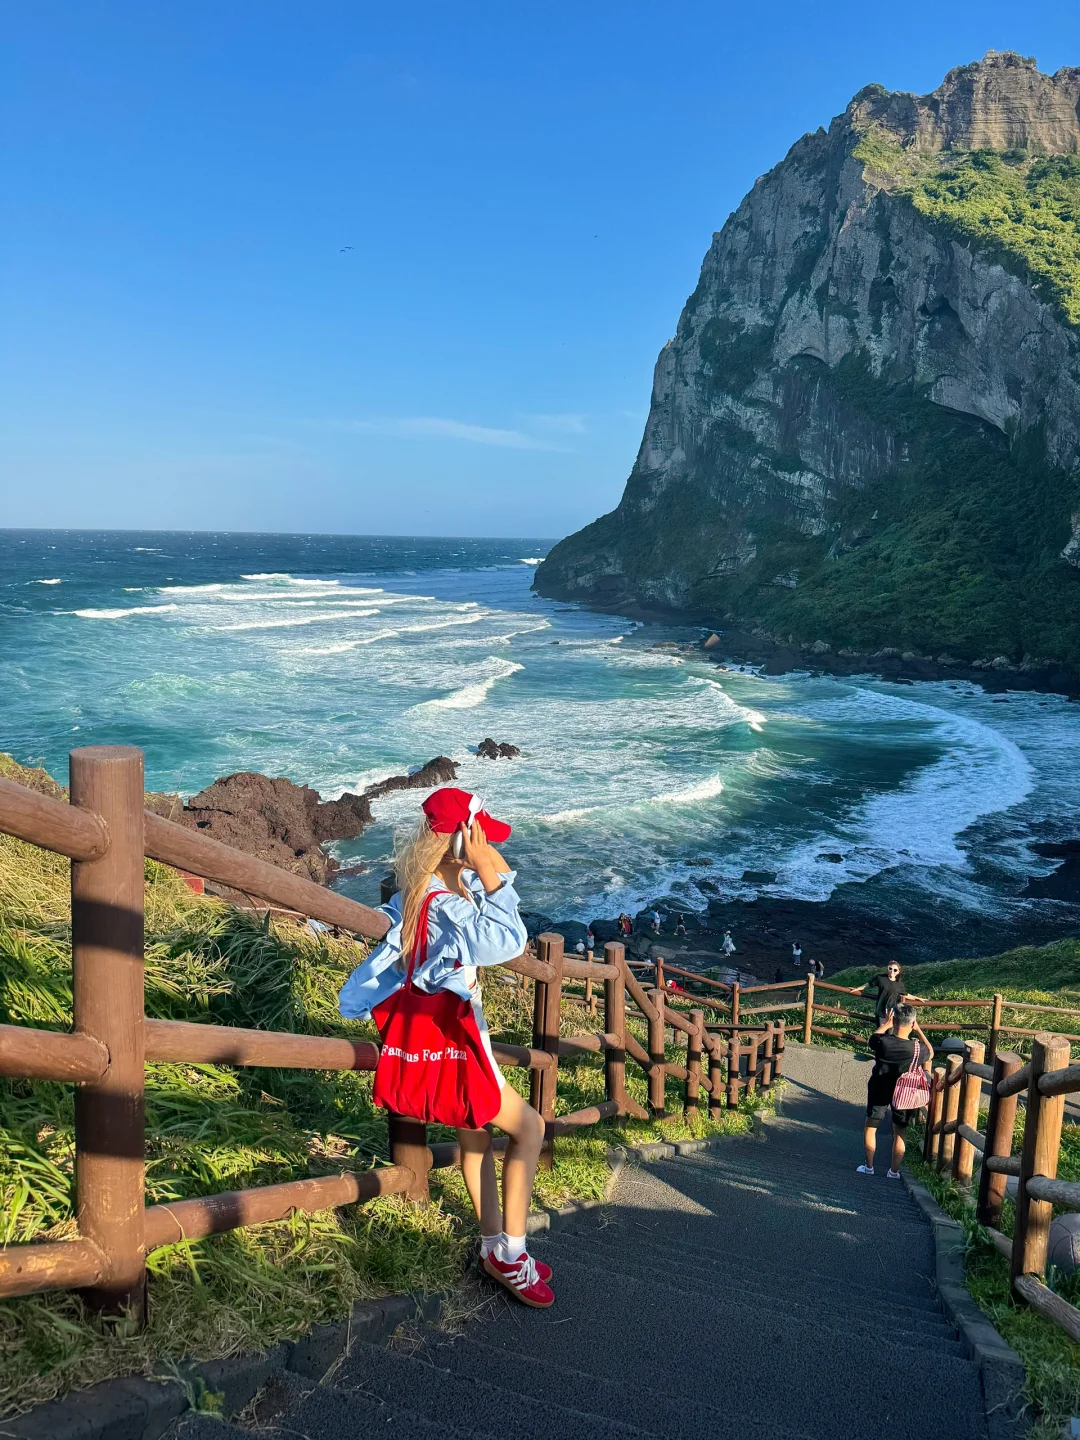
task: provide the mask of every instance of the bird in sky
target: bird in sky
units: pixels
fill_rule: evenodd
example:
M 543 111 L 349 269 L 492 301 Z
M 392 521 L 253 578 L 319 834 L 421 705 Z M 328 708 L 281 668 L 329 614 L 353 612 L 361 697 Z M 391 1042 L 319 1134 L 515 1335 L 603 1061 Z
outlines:
M 354 247 L 350 245 L 346 245 L 348 246 L 341 247 L 339 253 L 343 253 L 346 251 L 351 251 Z

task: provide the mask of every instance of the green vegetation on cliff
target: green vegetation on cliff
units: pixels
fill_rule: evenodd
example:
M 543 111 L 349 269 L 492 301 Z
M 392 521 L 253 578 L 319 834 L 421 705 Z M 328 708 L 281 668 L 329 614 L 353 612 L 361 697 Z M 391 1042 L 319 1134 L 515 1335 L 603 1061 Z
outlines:
M 873 126 L 860 140 L 852 154 L 864 162 L 869 178 L 878 180 L 889 190 L 907 195 L 918 212 L 968 245 L 978 247 L 1030 283 L 1043 298 L 1057 305 L 1070 324 L 1080 324 L 1080 156 L 1032 156 L 1026 153 L 985 151 L 927 156 L 903 147 L 897 138 L 880 126 Z

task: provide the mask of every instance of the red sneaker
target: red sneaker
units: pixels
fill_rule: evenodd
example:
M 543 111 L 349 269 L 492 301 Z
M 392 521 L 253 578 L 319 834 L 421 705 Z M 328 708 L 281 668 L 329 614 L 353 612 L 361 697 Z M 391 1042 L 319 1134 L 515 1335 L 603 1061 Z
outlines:
M 531 1257 L 537 1273 L 538 1278 L 546 1284 L 550 1282 L 553 1273 L 551 1267 L 541 1260 Z M 481 1253 L 478 1257 L 478 1261 L 482 1269 L 485 1258 Z
M 537 1265 L 527 1253 L 523 1252 L 515 1261 L 502 1262 L 493 1254 L 482 1261 L 483 1267 L 488 1275 L 509 1290 L 519 1301 L 533 1308 L 547 1308 L 553 1304 L 555 1297 L 548 1284 L 539 1277 Z

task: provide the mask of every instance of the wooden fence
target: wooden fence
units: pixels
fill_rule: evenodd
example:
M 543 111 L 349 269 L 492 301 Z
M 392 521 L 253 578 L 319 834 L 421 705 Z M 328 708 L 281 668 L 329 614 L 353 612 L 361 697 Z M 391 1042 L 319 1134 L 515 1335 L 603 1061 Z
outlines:
M 1056 1179 L 1066 1095 L 1080 1093 L 1080 1065 L 1070 1065 L 1070 1040 L 1076 1037 L 1035 1032 L 1028 1063 L 1015 1053 L 1000 1050 L 988 1065 L 983 1043 L 968 1042 L 965 1055 L 951 1054 L 934 1071 L 924 1139 L 924 1159 L 940 1171 L 949 1173 L 962 1186 L 971 1187 L 976 1153 L 982 1156 L 975 1213 L 996 1247 L 1010 1260 L 1013 1297 L 1062 1327 L 1075 1340 L 1080 1341 L 1080 1311 L 1045 1285 L 1051 1222 L 1055 1206 L 1070 1212 L 1080 1210 L 1080 1183 Z M 1017 1177 L 1014 1232 L 1011 1240 L 999 1229 L 1009 1176 Z M 1023 1094 L 1026 1104 L 1020 1153 L 1012 1154 L 1018 1103 Z M 990 1087 L 985 1132 L 978 1129 L 984 1086 Z
M 862 1045 L 876 1026 L 873 997 L 865 997 L 866 1010 L 858 1010 L 820 1001 L 821 992 L 842 996 L 859 996 L 859 989 L 825 982 L 812 975 L 764 985 L 742 986 L 737 982 L 726 984 L 681 968 L 663 959 L 655 963 L 631 962 L 631 967 L 657 974 L 657 984 L 663 988 L 672 976 L 689 982 L 695 990 L 705 985 L 725 992 L 726 1001 L 718 1007 L 740 1024 L 750 1017 L 779 1012 L 797 1012 L 801 1042 L 811 1044 L 815 1035 Z M 999 993 L 984 999 L 935 999 L 912 1001 L 921 1010 L 963 1010 L 971 1014 L 971 1022 L 919 1022 L 926 1033 L 947 1032 L 954 1035 L 985 1029 L 985 1054 L 991 1063 L 1004 1036 L 1030 1039 L 1040 1033 L 1037 1029 L 1004 1023 L 1015 1011 L 1018 1015 L 1045 1013 L 1080 1020 L 1080 1009 L 1008 1000 Z M 769 991 L 768 1003 L 746 1006 L 747 997 L 763 995 Z M 845 1024 L 840 1028 L 819 1023 L 819 1016 L 836 1017 Z M 1069 1034 L 1062 1037 L 1080 1046 L 1080 1034 Z
M 143 754 L 132 747 L 87 747 L 70 755 L 70 805 L 0 779 L 0 831 L 71 859 L 73 1032 L 0 1025 L 0 1076 L 74 1083 L 77 1237 L 0 1248 L 0 1298 L 54 1289 L 81 1289 L 95 1308 L 145 1315 L 146 1254 L 166 1244 L 394 1193 L 425 1200 L 430 1169 L 459 1162 L 457 1144 L 427 1144 L 426 1126 L 405 1117 L 390 1116 L 390 1165 L 148 1206 L 144 1194 L 144 1086 L 146 1062 L 181 1062 L 328 1070 L 373 1070 L 379 1054 L 376 1042 L 151 1019 L 144 1012 L 144 856 L 374 941 L 385 935 L 389 921 L 378 911 L 144 810 Z M 611 1118 L 665 1114 L 665 1077 L 673 1074 L 684 1082 L 683 1109 L 695 1114 L 705 1092 L 711 1113 L 772 1082 L 782 1068 L 784 1022 L 745 1026 L 735 1003 L 705 1000 L 685 1014 L 659 986 L 647 993 L 628 968 L 622 944 L 607 944 L 603 963 L 564 956 L 561 935 L 540 935 L 534 950 L 505 965 L 534 984 L 533 1045 L 492 1044 L 499 1063 L 531 1070 L 531 1103 L 546 1120 L 545 1162 L 549 1165 L 553 1138 Z M 571 1114 L 555 1116 L 557 1067 L 603 1053 L 606 1100 Z M 562 1013 L 572 1003 L 596 1010 L 596 987 L 603 985 L 604 1033 L 562 1034 Z M 642 1068 L 649 1081 L 649 1110 L 639 1106 L 625 1090 L 627 1057 Z M 629 1031 L 627 996 L 647 1022 L 647 1048 Z M 685 1063 L 666 1060 L 667 1030 L 685 1039 Z M 706 1025 L 705 1007 L 728 1013 L 727 1023 Z M 580 998 L 568 987 L 584 984 Z

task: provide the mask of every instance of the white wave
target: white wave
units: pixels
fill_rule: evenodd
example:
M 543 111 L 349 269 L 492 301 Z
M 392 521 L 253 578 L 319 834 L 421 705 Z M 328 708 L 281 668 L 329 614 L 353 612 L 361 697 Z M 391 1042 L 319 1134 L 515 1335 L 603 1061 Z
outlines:
M 490 691 L 498 681 L 524 669 L 522 665 L 509 661 L 499 661 L 492 657 L 497 669 L 485 678 L 456 690 L 445 696 L 423 702 L 411 709 L 418 711 L 436 709 L 461 709 L 474 708 L 483 703 Z
M 335 612 L 278 620 L 249 621 L 231 625 L 211 627 L 218 632 L 233 632 L 291 628 L 330 621 L 341 621 L 345 619 L 359 619 L 379 613 L 374 609 L 364 611 L 352 611 L 345 614 Z
M 398 633 L 403 634 L 426 633 L 443 629 L 468 625 L 482 621 L 487 617 L 481 614 L 472 614 L 451 619 L 438 620 L 401 627 Z
M 62 579 L 56 578 L 50 579 L 40 579 L 31 583 L 36 583 L 51 586 L 63 583 Z
M 161 593 L 179 593 L 183 594 L 198 593 L 220 592 L 226 588 L 222 582 L 200 585 L 179 585 L 159 587 Z
M 520 563 L 528 565 L 537 565 L 543 562 L 544 557 L 520 557 Z
M 621 645 L 626 637 L 622 635 L 611 638 L 607 643 L 611 645 Z
M 338 587 L 341 583 L 336 580 L 307 579 L 297 578 L 286 572 L 260 572 L 251 574 L 242 574 L 241 579 L 248 581 L 279 581 L 286 584 L 306 586 L 319 586 Z
M 574 823 L 603 808 L 599 806 L 587 806 L 585 807 L 573 808 L 537 817 L 542 823 L 554 824 Z
M 162 553 L 161 548 L 145 547 L 133 547 L 133 553 Z
M 672 804 L 691 804 L 714 798 L 722 793 L 725 787 L 722 779 L 719 774 L 714 774 L 701 781 L 686 787 L 657 795 L 643 803 L 647 805 Z
M 133 615 L 148 614 L 164 614 L 178 611 L 180 607 L 174 603 L 162 605 L 138 607 L 123 609 L 80 609 L 70 613 L 82 618 L 109 620 L 122 618 Z
M 375 643 L 381 640 L 396 637 L 400 632 L 394 629 L 386 629 L 356 639 L 342 642 L 323 648 L 305 648 L 296 653 L 319 656 L 337 654 L 342 653 Z

